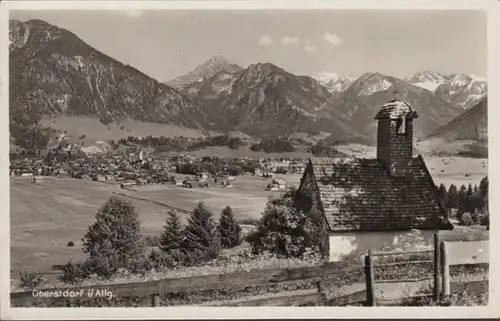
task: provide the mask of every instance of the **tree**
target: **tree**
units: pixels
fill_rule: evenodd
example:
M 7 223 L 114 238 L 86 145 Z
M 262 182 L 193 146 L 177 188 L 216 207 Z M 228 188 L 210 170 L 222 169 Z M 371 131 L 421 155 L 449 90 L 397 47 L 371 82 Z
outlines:
M 43 127 L 37 123 L 31 124 L 12 122 L 11 121 L 10 128 L 11 135 L 14 139 L 14 143 L 34 155 L 35 155 L 41 150 L 46 148 L 49 142 L 51 135 L 53 131 L 50 127 Z
M 468 187 L 465 193 L 464 208 L 464 212 L 474 213 L 474 205 L 473 194 L 474 196 L 473 189 L 471 183 L 469 183 Z
M 480 220 L 480 225 L 485 226 L 486 226 L 487 230 L 489 230 L 490 223 L 489 220 L 489 213 L 490 212 L 486 211 L 481 214 L 479 218 Z
M 460 221 L 462 215 L 465 211 L 466 193 L 467 189 L 463 184 L 458 191 L 457 202 L 457 215 Z
M 200 201 L 197 206 L 190 215 L 187 226 L 185 228 L 184 233 L 185 237 L 182 243 L 182 247 L 190 256 L 190 263 L 197 263 L 211 260 L 216 258 L 220 251 L 220 239 L 218 233 L 217 226 L 213 219 L 213 213 Z
M 480 197 L 480 208 L 483 209 L 488 208 L 488 189 L 489 185 L 488 178 L 486 175 L 480 182 L 480 184 L 478 190 Z
M 291 188 L 280 197 L 276 198 L 271 198 L 268 202 L 256 230 L 249 235 L 247 239 L 251 246 L 253 253 L 270 252 L 279 256 L 290 257 L 301 257 L 309 250 L 321 255 L 326 255 L 328 251 L 326 221 L 322 214 L 314 208 L 303 204 L 312 204 L 310 193 L 298 191 L 296 188 Z
M 182 248 L 182 242 L 184 238 L 182 226 L 178 215 L 175 210 L 171 210 L 168 214 L 166 218 L 166 223 L 164 227 L 163 231 L 160 237 L 160 247 L 163 251 L 171 256 L 175 259 L 180 259 L 180 256 Z
M 442 204 L 447 204 L 448 200 L 448 195 L 445 185 L 442 183 L 441 183 L 438 189 L 438 193 Z
M 240 240 L 241 228 L 237 221 L 235 219 L 231 207 L 227 206 L 227 207 L 223 209 L 219 220 L 218 231 L 219 231 L 221 246 L 225 248 L 231 248 L 240 244 Z
M 88 231 L 83 238 L 83 251 L 89 254 L 87 261 L 87 267 L 90 271 L 104 277 L 110 277 L 121 268 L 135 271 L 144 260 L 144 252 L 145 248 L 140 231 L 140 225 L 137 212 L 131 203 L 116 197 L 111 197 L 103 207 L 96 213 L 96 222 L 89 227 Z
M 451 216 L 451 209 L 457 209 L 458 207 L 458 194 L 457 187 L 453 184 L 451 184 L 448 190 L 447 194 L 447 198 L 445 206 L 445 207 L 449 212 Z

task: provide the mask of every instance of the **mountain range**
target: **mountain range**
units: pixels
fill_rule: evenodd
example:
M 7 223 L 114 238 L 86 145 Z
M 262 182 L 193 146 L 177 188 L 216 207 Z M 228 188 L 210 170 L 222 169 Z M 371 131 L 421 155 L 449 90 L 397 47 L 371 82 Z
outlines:
M 456 74 L 451 74 L 447 75 L 432 71 L 427 70 L 416 74 L 405 79 L 410 84 L 426 89 L 435 93 L 440 98 L 452 104 L 452 105 L 467 109 L 473 106 L 482 100 L 486 96 L 487 84 L 486 79 L 472 75 Z
M 122 63 L 91 47 L 71 32 L 39 20 L 19 21 L 11 20 L 9 24 L 10 87 L 11 122 L 15 117 L 54 117 L 62 115 L 82 115 L 99 117 L 104 124 L 129 119 L 175 125 L 207 131 L 229 132 L 237 131 L 259 138 L 284 136 L 299 132 L 315 135 L 320 132 L 329 133 L 339 141 L 373 143 L 375 136 L 375 115 L 382 104 L 396 97 L 407 100 L 421 116 L 415 126 L 415 137 L 422 139 L 439 130 L 470 109 L 486 96 L 486 81 L 462 74 L 448 75 L 427 71 L 402 79 L 378 73 L 366 73 L 355 79 L 332 73 L 321 73 L 312 77 L 295 75 L 272 63 L 255 63 L 245 68 L 230 62 L 222 56 L 215 56 L 186 74 L 162 83 L 131 66 Z

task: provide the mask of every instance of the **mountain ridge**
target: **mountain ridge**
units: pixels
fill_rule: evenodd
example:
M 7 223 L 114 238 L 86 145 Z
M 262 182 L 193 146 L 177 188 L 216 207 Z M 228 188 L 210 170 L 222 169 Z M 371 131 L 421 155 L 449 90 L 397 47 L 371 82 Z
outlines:
M 449 142 L 459 140 L 463 140 L 484 141 L 488 139 L 487 103 L 488 101 L 487 96 L 478 103 L 443 126 L 439 128 L 428 136 L 426 140 L 434 138 L 441 138 Z
M 176 90 L 159 82 L 133 67 L 122 63 L 90 46 L 73 33 L 65 29 L 57 27 L 40 20 L 31 20 L 25 21 L 9 20 L 10 84 L 10 105 L 14 115 L 27 114 L 34 118 L 45 116 L 70 115 L 90 115 L 100 117 L 102 122 L 107 123 L 126 118 L 159 123 L 169 123 L 190 128 L 207 129 L 211 127 L 207 121 L 203 110 L 192 101 L 183 96 Z
M 164 83 L 170 86 L 182 90 L 186 86 L 192 84 L 196 82 L 200 82 L 211 77 L 220 72 L 225 72 L 230 73 L 242 71 L 243 69 L 242 67 L 236 64 L 230 62 L 224 57 L 220 55 L 216 55 L 196 67 L 188 73 L 177 77 Z

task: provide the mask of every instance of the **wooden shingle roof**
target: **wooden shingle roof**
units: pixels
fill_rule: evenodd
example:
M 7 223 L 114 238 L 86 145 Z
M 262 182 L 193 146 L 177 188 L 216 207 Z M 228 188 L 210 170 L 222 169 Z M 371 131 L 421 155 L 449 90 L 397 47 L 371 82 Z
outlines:
M 408 102 L 404 100 L 392 100 L 383 105 L 383 106 L 374 119 L 381 119 L 386 118 L 390 119 L 409 118 L 418 118 L 417 112 L 412 109 Z
M 452 225 L 447 219 L 445 211 L 440 202 L 432 179 L 423 160 L 420 156 L 409 161 L 409 171 L 407 177 L 391 177 L 386 169 L 385 165 L 376 159 L 344 158 L 335 159 L 329 158 L 311 158 L 309 166 L 312 166 L 319 191 L 320 200 L 330 231 L 380 231 L 422 229 L 452 229 Z

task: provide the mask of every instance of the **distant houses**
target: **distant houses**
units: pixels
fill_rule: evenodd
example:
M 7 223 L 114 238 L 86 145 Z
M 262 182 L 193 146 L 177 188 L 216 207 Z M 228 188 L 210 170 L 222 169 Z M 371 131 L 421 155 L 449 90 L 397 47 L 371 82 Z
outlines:
M 185 153 L 158 154 L 145 148 L 137 146 L 124 146 L 120 148 L 100 153 L 92 146 L 84 150 L 90 153 L 84 154 L 79 147 L 80 153 L 72 153 L 70 149 L 61 151 L 52 149 L 47 155 L 36 158 L 11 159 L 10 176 L 51 176 L 61 178 L 70 178 L 91 180 L 97 182 L 107 182 L 125 186 L 144 186 L 150 184 L 164 184 L 187 188 L 220 187 L 233 187 L 235 181 L 238 177 L 254 175 L 263 178 L 274 179 L 277 171 L 284 168 L 289 172 L 299 171 L 304 161 L 297 158 L 269 157 L 252 158 L 244 157 L 196 157 Z M 285 189 L 286 183 L 278 180 L 271 182 L 269 189 L 281 191 Z
M 93 178 L 94 181 L 98 181 L 101 182 L 106 180 L 106 177 L 104 175 L 98 174 L 96 175 L 94 175 Z
M 276 178 L 272 180 L 270 184 L 268 184 L 266 189 L 272 191 L 285 191 L 287 188 L 287 182 L 283 179 L 280 178 Z

